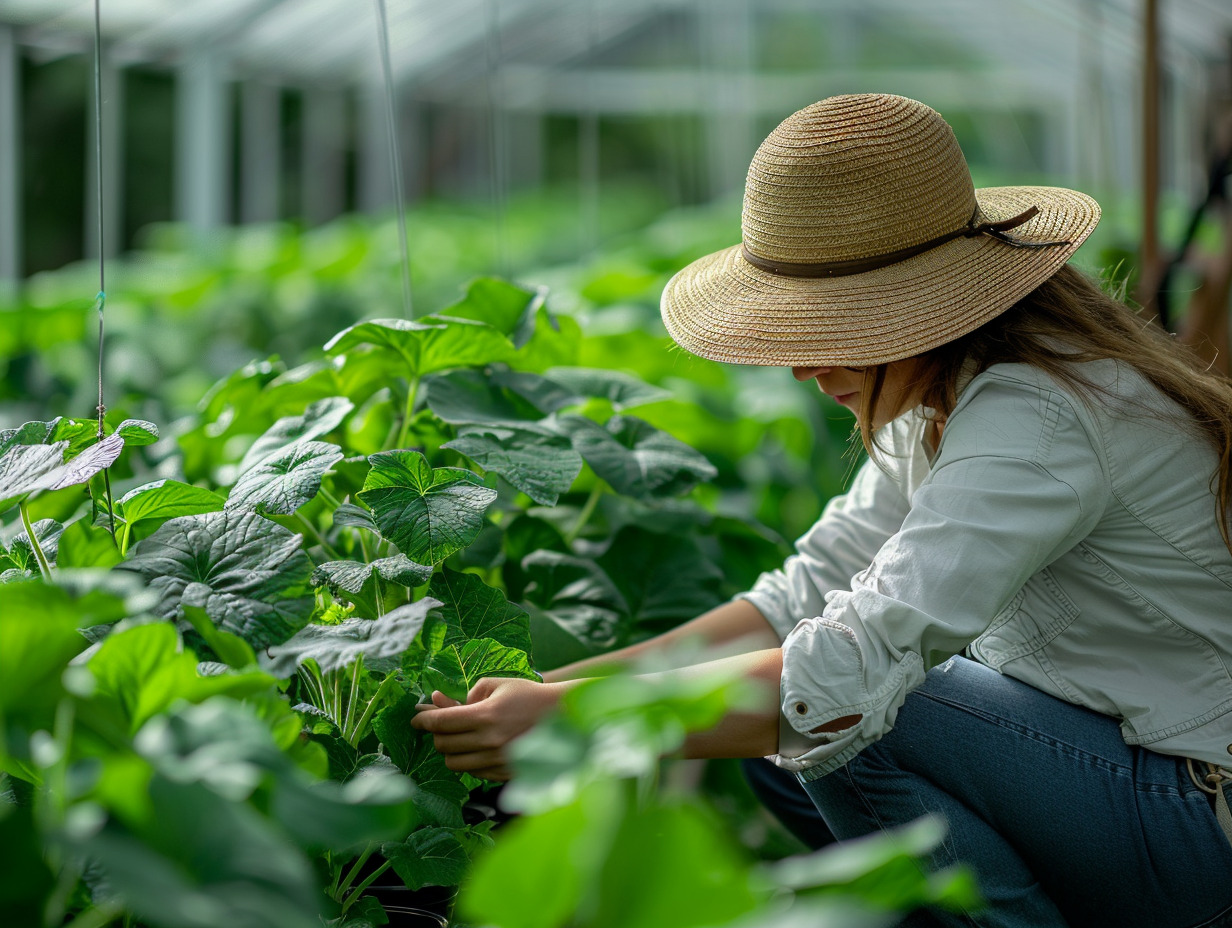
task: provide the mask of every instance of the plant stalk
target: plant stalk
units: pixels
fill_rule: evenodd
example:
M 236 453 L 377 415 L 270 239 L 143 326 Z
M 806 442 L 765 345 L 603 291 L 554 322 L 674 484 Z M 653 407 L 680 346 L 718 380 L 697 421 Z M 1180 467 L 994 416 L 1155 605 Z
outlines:
M 44 580 L 51 580 L 51 567 L 39 543 L 28 513 L 27 501 L 23 500 L 19 505 L 20 514 L 23 525 L 30 543 L 31 548 L 39 565 L 41 574 Z
M 409 438 L 411 421 L 413 417 L 415 403 L 420 381 L 419 376 L 413 376 L 407 380 L 407 398 L 403 418 L 402 426 L 399 432 L 397 446 L 399 448 L 405 448 Z
M 360 678 L 363 667 L 363 657 L 361 653 L 351 669 L 351 678 L 349 696 L 345 712 L 345 720 L 342 726 L 343 735 L 344 739 L 349 741 L 352 733 L 352 723 L 354 719 L 355 706 L 360 696 Z
M 575 524 L 569 531 L 565 537 L 565 543 L 571 546 L 587 523 L 592 515 L 603 493 L 602 485 L 597 485 L 591 492 L 584 505 Z
M 343 903 L 341 912 L 344 916 L 348 910 L 362 895 L 371 884 L 391 866 L 391 862 L 387 860 L 377 868 L 362 882 L 355 888 L 345 902 Z
M 391 671 L 382 681 L 373 697 L 369 702 L 355 727 L 352 737 L 347 739 L 353 747 L 357 747 L 361 732 L 365 730 L 381 699 L 396 679 L 397 671 Z
M 345 895 L 361 869 L 378 847 L 375 842 L 370 842 L 344 876 L 337 880 L 331 891 L 331 896 L 337 901 L 342 902 L 341 896 Z

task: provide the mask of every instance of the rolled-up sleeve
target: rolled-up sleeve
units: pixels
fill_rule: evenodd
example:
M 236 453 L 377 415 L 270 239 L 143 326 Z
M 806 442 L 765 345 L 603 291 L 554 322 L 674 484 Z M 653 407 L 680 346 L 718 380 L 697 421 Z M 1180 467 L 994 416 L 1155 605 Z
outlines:
M 782 712 L 792 730 L 815 746 L 794 758 L 781 753 L 775 763 L 811 778 L 837 768 L 890 729 L 907 694 L 922 682 L 926 670 L 962 650 L 991 624 L 1031 576 L 1087 535 L 1105 510 L 1110 491 L 1098 445 L 1069 397 L 1041 384 L 987 372 L 972 383 L 951 416 L 932 471 L 915 492 L 898 531 L 891 535 L 847 589 L 832 588 L 821 611 L 798 622 L 783 643 Z M 857 715 L 860 721 L 838 732 L 819 734 L 818 729 Z

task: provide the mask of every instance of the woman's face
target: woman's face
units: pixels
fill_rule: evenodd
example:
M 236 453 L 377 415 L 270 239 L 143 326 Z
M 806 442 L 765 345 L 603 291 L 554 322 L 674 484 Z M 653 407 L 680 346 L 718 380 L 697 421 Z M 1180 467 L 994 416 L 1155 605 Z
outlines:
M 875 430 L 888 423 L 905 411 L 918 405 L 923 390 L 917 379 L 918 365 L 915 358 L 888 363 L 885 367 L 885 375 L 870 427 Z M 865 375 L 864 368 L 809 366 L 792 368 L 793 375 L 798 381 L 815 380 L 821 390 L 860 416 Z

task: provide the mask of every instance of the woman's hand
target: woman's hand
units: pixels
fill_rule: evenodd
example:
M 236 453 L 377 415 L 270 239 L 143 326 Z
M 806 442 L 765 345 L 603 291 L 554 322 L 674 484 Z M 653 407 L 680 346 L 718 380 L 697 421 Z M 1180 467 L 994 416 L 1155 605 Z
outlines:
M 510 742 L 528 730 L 556 706 L 565 685 L 561 683 L 546 684 L 523 679 L 490 677 L 482 679 L 469 691 L 465 705 L 437 691 L 432 694 L 433 709 L 422 709 L 411 723 L 413 727 L 433 734 L 435 748 L 444 755 L 449 770 L 464 771 L 485 779 L 502 781 L 510 778 L 505 749 Z

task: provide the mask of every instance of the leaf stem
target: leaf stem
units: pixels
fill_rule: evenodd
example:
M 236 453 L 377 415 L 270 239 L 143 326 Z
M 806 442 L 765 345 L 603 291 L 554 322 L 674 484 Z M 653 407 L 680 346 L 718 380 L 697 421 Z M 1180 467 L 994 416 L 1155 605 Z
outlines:
M 387 859 L 378 867 L 362 882 L 354 889 L 342 906 L 342 914 L 345 915 L 348 910 L 362 895 L 371 884 L 391 866 L 391 862 Z
M 592 515 L 603 493 L 602 484 L 595 487 L 591 492 L 580 512 L 577 521 L 564 538 L 566 544 L 571 546 L 587 523 Z
M 343 738 L 350 743 L 356 703 L 359 701 L 360 691 L 360 677 L 363 671 L 363 655 L 360 653 L 351 669 L 351 678 L 349 696 L 345 712 L 345 720 L 342 726 Z
M 30 519 L 26 500 L 22 500 L 19 506 L 21 519 L 32 550 L 39 565 L 41 574 L 44 580 L 51 580 L 51 567 L 39 543 L 33 526 Z
M 331 890 L 331 896 L 337 901 L 342 902 L 341 896 L 345 895 L 361 869 L 378 847 L 375 842 L 370 842 L 347 872 L 345 876 L 341 878 Z
M 369 702 L 355 727 L 353 734 L 353 739 L 346 739 L 353 747 L 357 747 L 361 732 L 365 730 L 380 701 L 397 677 L 397 671 L 390 671 L 382 681 L 373 697 Z
M 407 396 L 402 425 L 398 437 L 397 447 L 402 449 L 406 446 L 409 436 L 414 407 L 420 381 L 420 376 L 412 376 L 407 383 Z

